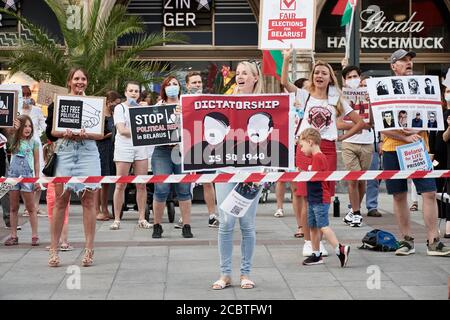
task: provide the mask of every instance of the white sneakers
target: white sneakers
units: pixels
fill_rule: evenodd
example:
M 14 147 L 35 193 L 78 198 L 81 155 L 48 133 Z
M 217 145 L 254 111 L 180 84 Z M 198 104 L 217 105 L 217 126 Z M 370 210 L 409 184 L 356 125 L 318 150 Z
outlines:
M 277 209 L 274 215 L 274 217 L 275 217 L 279 218 L 284 216 L 284 214 L 283 209 Z
M 350 209 L 350 210 L 343 219 L 343 222 L 352 227 L 361 227 L 362 223 L 362 216 L 360 215 L 354 215 L 352 209 Z
M 312 244 L 310 240 L 305 240 L 302 254 L 304 257 L 308 257 L 312 255 Z M 324 246 L 322 240 L 320 243 L 320 251 L 322 254 L 322 256 L 328 256 L 328 253 Z

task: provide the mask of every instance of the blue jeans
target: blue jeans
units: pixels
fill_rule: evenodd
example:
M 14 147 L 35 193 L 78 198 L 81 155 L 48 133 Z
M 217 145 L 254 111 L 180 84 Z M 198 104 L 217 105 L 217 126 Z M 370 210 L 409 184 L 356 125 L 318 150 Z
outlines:
M 371 180 L 367 180 L 366 194 L 366 207 L 369 212 L 373 210 L 378 208 L 378 204 L 379 184 L 380 184 L 379 180 L 375 179 Z M 378 170 L 379 168 L 379 156 L 378 152 L 374 152 L 373 155 L 371 165 L 369 169 L 370 170 Z
M 11 163 L 8 172 L 7 176 L 13 178 L 24 177 L 33 177 L 33 170 L 30 166 L 26 158 L 26 157 L 19 156 L 14 153 L 11 158 Z M 11 190 L 11 191 L 34 192 L 34 187 L 33 183 L 17 183 Z
M 73 177 L 78 176 L 100 176 L 101 174 L 100 158 L 97 146 L 96 141 L 92 140 L 83 140 L 77 141 L 65 139 L 61 139 L 57 141 L 56 151 L 57 155 L 56 162 L 55 176 L 69 176 Z M 100 184 L 96 183 L 70 183 L 64 185 L 65 190 L 68 189 L 72 190 L 79 195 L 83 191 L 87 189 L 94 190 L 100 188 Z
M 151 159 L 152 171 L 154 175 L 160 175 L 181 174 L 181 170 L 179 146 L 172 148 L 168 146 L 156 146 Z M 154 198 L 157 202 L 164 202 L 166 201 L 171 189 L 169 183 L 155 183 Z M 184 201 L 191 200 L 191 183 L 177 183 L 175 186 L 178 201 Z
M 251 270 L 253 254 L 256 242 L 255 222 L 257 207 L 261 193 L 259 193 L 245 215 L 241 218 L 237 218 L 226 213 L 219 208 L 221 204 L 236 185 L 236 183 L 215 183 L 218 211 L 219 209 L 219 222 L 218 241 L 220 260 L 221 275 L 224 276 L 230 277 L 232 272 L 233 233 L 236 220 L 239 219 L 240 227 L 242 236 L 241 245 L 241 255 L 242 253 L 240 271 L 241 275 L 249 275 Z
M 316 228 L 320 229 L 321 228 L 328 227 L 329 225 L 328 213 L 330 205 L 329 203 L 309 203 L 308 201 L 308 214 L 307 218 L 308 226 L 311 228 Z

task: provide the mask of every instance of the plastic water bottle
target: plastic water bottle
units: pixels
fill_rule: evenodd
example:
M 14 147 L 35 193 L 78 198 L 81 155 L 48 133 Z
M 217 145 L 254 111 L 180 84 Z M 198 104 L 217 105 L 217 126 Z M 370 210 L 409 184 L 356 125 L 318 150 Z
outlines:
M 333 217 L 340 217 L 340 202 L 337 196 L 336 196 L 333 202 Z

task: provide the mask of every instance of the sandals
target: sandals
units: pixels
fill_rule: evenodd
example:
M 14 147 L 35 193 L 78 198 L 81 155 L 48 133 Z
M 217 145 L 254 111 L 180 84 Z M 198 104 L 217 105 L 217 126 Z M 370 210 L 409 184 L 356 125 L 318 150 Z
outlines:
M 99 221 L 109 221 L 110 219 L 109 220 L 109 215 L 99 212 L 96 217 L 96 220 Z
M 304 237 L 304 233 L 301 231 L 299 230 L 302 230 L 302 226 L 298 226 L 297 232 L 294 235 L 295 238 L 302 238 Z
M 231 285 L 231 279 L 227 278 L 228 281 L 223 280 L 222 278 L 213 283 L 212 288 L 214 290 L 222 290 Z
M 92 265 L 93 263 L 93 259 L 94 251 L 93 249 L 89 249 L 85 248 L 85 253 L 82 262 L 82 264 L 84 267 L 88 267 Z
M 49 249 L 49 258 L 48 265 L 51 267 L 56 267 L 58 266 L 60 262 L 57 249 Z
M 253 289 L 255 287 L 255 283 L 251 280 L 250 279 L 241 277 L 240 282 L 240 287 L 243 289 Z
M 120 221 L 116 220 L 111 224 L 110 229 L 111 230 L 116 230 L 120 229 Z
M 67 243 L 63 243 L 65 244 L 61 244 L 60 247 L 60 251 L 70 251 L 74 250 L 74 247 Z
M 274 217 L 280 218 L 284 216 L 284 214 L 283 209 L 277 209 L 277 210 L 274 215 Z
M 32 237 L 31 247 L 32 246 L 39 246 L 39 237 L 35 236 L 36 237 Z
M 418 211 L 418 204 L 417 202 L 413 202 L 413 203 L 410 208 L 410 211 Z
M 18 245 L 18 237 L 9 237 L 4 243 L 5 246 L 9 246 Z
M 138 223 L 138 227 L 141 228 L 145 229 L 149 229 L 153 227 L 154 226 L 147 221 L 145 220 L 139 220 Z

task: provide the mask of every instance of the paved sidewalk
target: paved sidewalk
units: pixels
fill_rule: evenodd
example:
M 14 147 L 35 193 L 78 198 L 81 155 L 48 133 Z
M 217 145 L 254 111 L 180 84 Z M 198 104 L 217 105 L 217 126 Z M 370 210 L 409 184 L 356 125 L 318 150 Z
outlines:
M 293 238 L 297 225 L 286 195 L 285 218 L 272 217 L 275 210 L 274 194 L 270 194 L 269 203 L 259 205 L 257 217 L 257 240 L 252 277 L 256 284 L 254 290 L 243 290 L 238 286 L 240 253 L 239 232 L 235 232 L 235 246 L 233 254 L 233 287 L 220 291 L 211 290 L 210 286 L 219 276 L 219 262 L 217 246 L 217 229 L 208 228 L 206 209 L 204 204 L 194 204 L 192 218 L 193 239 L 183 239 L 180 230 L 173 227 L 164 215 L 163 239 L 151 239 L 151 230 L 137 229 L 137 212 L 125 213 L 120 231 L 109 231 L 110 222 L 98 222 L 94 260 L 94 266 L 87 268 L 79 268 L 82 259 L 83 233 L 80 205 L 71 206 L 69 239 L 76 249 L 70 252 L 60 252 L 62 264 L 59 268 L 47 268 L 48 254 L 44 247 L 49 244 L 48 218 L 39 218 L 41 246 L 32 248 L 30 244 L 31 234 L 29 223 L 23 218 L 23 230 L 18 232 L 20 245 L 13 248 L 0 245 L 0 299 L 157 299 L 161 300 L 184 299 L 240 300 L 277 299 L 447 299 L 450 273 L 450 258 L 426 257 L 425 235 L 421 212 L 412 213 L 414 234 L 416 238 L 416 254 L 408 257 L 398 257 L 391 253 L 370 252 L 356 249 L 365 233 L 374 228 L 381 228 L 398 234 L 392 210 L 392 198 L 384 194 L 380 195 L 382 218 L 366 218 L 364 211 L 364 225 L 360 228 L 350 228 L 342 223 L 347 201 L 345 194 L 338 195 L 341 201 L 341 218 L 330 217 L 331 224 L 341 242 L 348 243 L 352 246 L 348 268 L 340 269 L 338 259 L 333 255 L 325 259 L 324 265 L 306 267 L 301 265 L 303 240 Z M 80 289 L 73 288 L 77 283 L 73 275 L 80 271 Z M 380 289 L 368 289 L 368 283 L 375 286 L 378 274 Z M 7 234 L 2 225 L 0 236 L 4 240 Z M 332 248 L 327 246 L 328 251 L 332 253 Z

